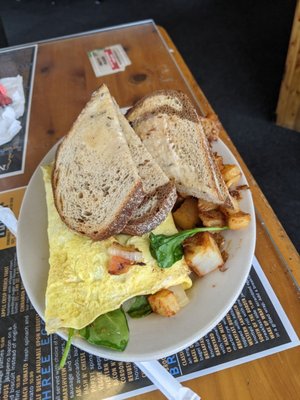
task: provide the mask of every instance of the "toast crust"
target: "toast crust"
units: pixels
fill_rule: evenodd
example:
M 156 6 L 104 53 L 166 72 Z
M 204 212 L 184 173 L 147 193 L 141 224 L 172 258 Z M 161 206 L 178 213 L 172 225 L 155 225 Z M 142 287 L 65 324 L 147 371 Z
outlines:
M 176 119 L 178 122 L 186 120 L 191 124 L 198 138 L 198 144 L 203 162 L 207 179 L 206 187 L 203 187 L 202 193 L 199 184 L 199 191 L 195 190 L 188 186 L 184 180 L 175 177 L 177 188 L 179 192 L 187 193 L 193 196 L 205 199 L 227 207 L 232 208 L 231 198 L 228 190 L 220 172 L 214 160 L 210 146 L 202 125 L 201 120 L 186 94 L 172 90 L 160 90 L 152 93 L 139 101 L 127 112 L 126 116 L 154 157 L 159 150 L 154 142 L 160 141 L 164 134 L 168 135 L 167 125 L 170 132 L 177 127 Z M 155 107 L 155 96 L 165 96 L 167 104 L 170 99 L 174 99 L 174 107 L 167 105 L 163 105 L 163 101 L 159 100 L 159 106 Z M 163 166 L 164 161 L 161 156 L 160 160 L 157 160 L 164 171 L 171 178 L 172 172 L 169 168 L 165 169 Z M 175 139 L 171 136 L 166 138 L 170 145 L 170 152 L 172 152 L 172 141 Z M 158 132 L 160 123 L 162 128 L 160 135 Z M 180 135 L 177 141 L 181 140 Z M 183 174 L 179 174 L 182 178 Z M 150 137 L 153 136 L 153 141 Z
M 155 108 L 155 114 L 159 114 L 159 113 L 171 115 L 176 114 L 179 118 L 186 119 L 192 122 L 196 123 L 199 121 L 198 116 L 195 110 L 191 105 L 188 96 L 184 93 L 179 91 L 173 90 L 157 90 L 147 95 L 141 99 L 130 109 L 126 112 L 126 117 L 130 122 L 134 121 L 134 125 L 139 123 L 139 118 L 140 117 L 136 118 L 135 114 L 137 110 L 142 108 L 146 100 L 153 98 L 157 96 L 165 96 L 177 99 L 181 105 L 181 110 L 177 110 L 172 107 L 167 105 L 161 106 Z M 153 111 L 144 112 L 141 118 L 145 118 L 153 116 Z
M 155 197 L 156 201 L 149 211 L 140 217 L 131 219 L 125 227 L 122 233 L 140 236 L 151 231 L 157 227 L 161 223 L 165 220 L 167 216 L 171 211 L 175 203 L 177 198 L 177 194 L 175 185 L 173 181 L 169 181 L 167 184 L 160 187 L 151 194 L 145 197 L 144 201 L 140 204 L 140 208 L 148 201 L 151 196 Z

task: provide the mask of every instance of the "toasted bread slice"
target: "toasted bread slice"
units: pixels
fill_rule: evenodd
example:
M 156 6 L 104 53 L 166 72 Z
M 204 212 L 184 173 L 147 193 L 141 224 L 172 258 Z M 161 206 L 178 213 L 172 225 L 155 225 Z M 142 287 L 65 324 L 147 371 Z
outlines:
M 177 197 L 176 188 L 174 182 L 169 179 L 158 165 L 134 131 L 116 104 L 116 109 L 121 127 L 128 144 L 132 157 L 142 181 L 145 198 L 138 208 L 134 211 L 130 220 L 122 231 L 125 233 L 135 235 L 141 235 L 155 229 L 167 216 L 174 206 Z
M 99 90 L 93 93 L 91 99 L 78 117 L 70 131 L 61 144 L 57 152 L 52 177 L 52 182 L 55 204 L 59 214 L 64 222 L 72 229 L 77 232 L 88 236 L 95 240 L 102 240 L 122 231 L 145 196 L 142 183 L 121 128 L 112 98 L 106 86 L 102 85 Z
M 160 90 L 152 93 L 141 100 L 132 108 L 128 111 L 127 116 L 137 134 L 138 134 L 148 150 L 169 178 L 174 179 L 178 192 L 218 204 L 225 204 L 230 208 L 231 202 L 228 190 L 212 155 L 211 150 L 198 116 L 188 97 L 184 93 L 172 90 Z

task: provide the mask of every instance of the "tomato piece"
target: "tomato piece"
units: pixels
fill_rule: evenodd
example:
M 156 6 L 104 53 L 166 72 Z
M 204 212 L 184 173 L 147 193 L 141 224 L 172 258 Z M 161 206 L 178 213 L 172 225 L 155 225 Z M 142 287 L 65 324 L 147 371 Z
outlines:
M 0 84 L 0 106 L 4 107 L 12 103 L 12 99 L 11 98 L 7 96 L 7 92 L 5 87 L 4 86 Z
M 123 257 L 114 255 L 110 257 L 108 268 L 108 272 L 113 275 L 119 275 L 128 272 L 130 266 L 134 264 L 134 262 Z

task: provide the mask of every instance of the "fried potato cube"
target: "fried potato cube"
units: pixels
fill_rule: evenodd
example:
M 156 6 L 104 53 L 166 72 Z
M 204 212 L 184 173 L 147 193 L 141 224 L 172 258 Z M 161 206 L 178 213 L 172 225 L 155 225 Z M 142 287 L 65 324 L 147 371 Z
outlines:
M 215 204 L 202 199 L 198 199 L 198 208 L 199 212 L 204 212 L 214 210 L 218 208 L 218 205 Z
M 192 197 L 187 197 L 184 201 L 180 207 L 173 213 L 173 217 L 176 225 L 180 228 L 184 230 L 193 228 L 200 222 L 198 212 L 198 203 L 197 199 Z
M 200 232 L 184 241 L 183 245 L 184 249 L 184 257 L 186 262 L 191 269 L 193 271 L 199 276 L 201 277 L 214 270 L 223 266 L 224 262 L 221 253 L 217 244 L 212 235 L 208 232 Z
M 233 177 L 227 181 L 225 181 L 227 188 L 229 188 L 233 187 L 237 185 L 240 179 L 241 175 L 237 175 Z
M 225 182 L 227 187 L 229 188 L 235 185 L 239 182 L 241 175 L 241 173 L 238 167 L 239 166 L 228 164 L 226 166 L 225 164 L 221 172 L 223 178 Z
M 200 211 L 199 216 L 204 226 L 209 227 L 222 227 L 226 225 L 226 219 L 224 215 L 221 211 L 217 210 L 212 210 L 210 211 L 205 212 L 201 212 Z
M 180 307 L 176 298 L 176 297 L 172 291 L 167 289 L 163 289 L 152 295 L 148 296 L 148 300 L 151 307 L 153 311 L 154 312 L 160 315 L 168 317 L 175 315 L 180 309 Z
M 244 228 L 248 226 L 250 222 L 251 218 L 250 214 L 245 213 L 242 211 L 240 211 L 236 213 L 228 216 L 227 223 L 229 228 L 233 230 L 236 230 Z
M 232 196 L 231 197 L 231 202 L 233 206 L 233 209 L 224 206 L 220 206 L 219 209 L 226 217 L 230 215 L 235 214 L 240 211 L 239 203 L 238 203 L 237 199 Z
M 241 175 L 241 173 L 238 167 L 239 166 L 237 166 L 233 164 L 226 164 L 223 169 L 222 172 L 223 180 L 224 178 L 225 182 L 229 180 L 238 175 Z

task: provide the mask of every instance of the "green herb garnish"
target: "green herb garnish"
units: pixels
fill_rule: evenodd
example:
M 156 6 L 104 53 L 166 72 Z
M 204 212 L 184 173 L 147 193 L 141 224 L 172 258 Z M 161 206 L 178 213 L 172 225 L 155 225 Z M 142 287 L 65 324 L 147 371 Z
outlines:
M 135 297 L 127 312 L 132 318 L 140 318 L 150 314 L 152 311 L 151 307 L 148 301 L 146 296 L 142 295 Z
M 115 350 L 122 351 L 126 348 L 129 338 L 129 330 L 126 317 L 124 312 L 122 308 L 115 310 L 99 316 L 96 320 L 86 327 L 78 331 L 79 334 L 86 339 L 89 343 L 93 344 L 107 347 Z
M 70 350 L 71 344 L 72 339 L 75 331 L 73 328 L 69 328 L 68 334 L 68 338 L 62 357 L 59 366 L 60 369 L 64 367 L 66 361 Z
M 151 254 L 157 261 L 158 265 L 162 268 L 167 268 L 171 267 L 174 263 L 182 258 L 183 254 L 183 249 L 182 244 L 185 239 L 194 235 L 199 232 L 210 231 L 220 231 L 230 229 L 227 227 L 202 227 L 183 231 L 173 235 L 169 236 L 161 234 L 157 235 L 150 233 L 149 240 L 150 238 L 150 250 Z

